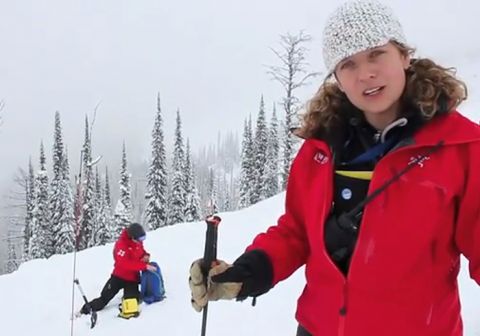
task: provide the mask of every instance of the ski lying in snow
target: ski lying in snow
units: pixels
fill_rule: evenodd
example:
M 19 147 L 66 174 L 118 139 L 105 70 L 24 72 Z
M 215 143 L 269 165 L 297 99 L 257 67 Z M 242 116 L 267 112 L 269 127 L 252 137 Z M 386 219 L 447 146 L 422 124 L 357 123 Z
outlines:
M 97 320 L 97 312 L 92 309 L 83 291 L 78 279 L 75 279 L 74 282 L 78 287 L 81 293 L 84 300 L 85 304 L 89 311 L 91 326 L 90 324 L 90 328 L 94 328 L 96 324 Z M 74 317 L 78 317 L 82 315 L 82 313 L 81 312 L 77 312 Z M 76 315 L 80 314 L 79 315 L 79 316 Z

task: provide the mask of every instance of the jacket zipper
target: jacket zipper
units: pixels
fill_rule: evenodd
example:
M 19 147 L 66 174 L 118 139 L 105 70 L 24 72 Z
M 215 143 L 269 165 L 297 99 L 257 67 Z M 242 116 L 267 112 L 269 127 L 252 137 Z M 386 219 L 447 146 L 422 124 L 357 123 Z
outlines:
M 347 277 L 342 273 L 331 259 L 326 250 L 324 249 L 327 259 L 334 268 L 336 268 L 343 281 L 343 291 L 342 304 L 338 311 L 339 315 L 339 320 L 337 336 L 344 336 L 345 332 L 345 326 L 347 309 L 348 274 Z M 331 163 L 329 166 L 330 171 L 329 178 L 330 182 L 333 181 L 334 168 L 333 157 L 332 153 L 330 153 Z M 328 191 L 327 199 L 330 200 L 330 206 L 333 201 L 333 185 Z M 324 221 L 328 214 L 331 210 L 331 205 L 328 212 L 326 211 L 329 204 L 328 202 L 324 202 L 324 212 L 325 216 Z M 328 186 L 328 181 L 326 181 L 326 182 Z
M 338 336 L 344 336 L 345 334 L 345 327 L 347 310 L 348 292 L 348 281 L 346 280 L 344 281 L 343 290 L 343 302 L 341 307 L 339 310 L 339 319 L 338 332 Z
M 339 321 L 337 335 L 340 336 L 344 336 L 345 334 L 346 317 L 348 310 L 348 284 L 351 273 L 354 258 L 358 247 L 363 230 L 359 230 L 359 233 L 357 239 L 350 261 L 350 267 L 347 276 L 342 273 L 331 259 L 326 250 L 323 251 L 327 256 L 327 258 L 334 268 L 336 268 L 343 280 L 343 290 L 342 305 L 339 310 Z M 401 152 L 405 150 L 410 150 L 425 147 L 434 147 L 440 144 L 434 145 L 419 145 L 406 142 L 401 145 L 397 146 L 395 150 L 388 153 L 378 161 L 374 169 L 371 181 L 373 181 L 378 165 L 388 157 L 395 153 Z M 331 164 L 329 166 L 331 170 L 330 173 L 330 181 L 333 181 L 334 166 L 333 157 L 333 153 L 330 151 Z M 366 215 L 368 206 L 365 206 L 360 225 L 362 228 Z M 329 191 L 329 200 L 333 200 L 332 190 L 333 192 L 333 184 Z M 369 189 L 367 195 L 371 193 L 372 183 L 370 183 Z M 325 209 L 329 203 L 325 201 Z
M 365 230 L 360 229 L 358 233 L 357 242 L 353 250 L 350 261 L 350 265 L 349 270 L 346 276 L 340 271 L 329 257 L 330 262 L 334 265 L 341 274 L 343 278 L 343 286 L 342 305 L 339 310 L 339 322 L 337 336 L 345 336 L 346 321 L 348 310 L 348 291 L 349 279 L 351 278 L 353 262 L 357 250 L 361 241 L 361 237 Z M 372 173 L 372 182 L 375 176 L 375 171 L 381 161 L 385 161 L 386 157 L 392 154 L 392 152 L 390 152 L 382 158 L 377 163 Z M 365 206 L 360 225 L 359 227 L 364 226 L 364 220 L 366 216 L 368 210 L 368 206 L 369 205 Z M 407 148 L 415 148 L 415 145 L 411 146 L 406 145 L 398 148 L 395 152 L 401 151 Z M 370 183 L 369 189 L 366 195 L 369 195 L 372 191 L 372 183 Z M 332 175 L 334 168 L 332 165 Z

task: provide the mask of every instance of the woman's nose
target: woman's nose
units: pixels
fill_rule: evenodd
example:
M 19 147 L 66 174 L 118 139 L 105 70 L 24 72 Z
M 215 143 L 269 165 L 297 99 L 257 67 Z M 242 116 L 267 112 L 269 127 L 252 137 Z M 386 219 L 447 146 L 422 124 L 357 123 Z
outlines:
M 371 64 L 367 63 L 358 66 L 358 80 L 361 81 L 367 81 L 371 79 L 376 78 L 377 74 L 377 71 L 375 66 Z

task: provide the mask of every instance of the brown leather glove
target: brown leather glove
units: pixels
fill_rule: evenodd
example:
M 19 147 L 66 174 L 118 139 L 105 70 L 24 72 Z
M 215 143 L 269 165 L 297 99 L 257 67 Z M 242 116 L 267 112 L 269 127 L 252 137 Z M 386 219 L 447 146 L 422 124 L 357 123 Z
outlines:
M 201 269 L 202 259 L 198 259 L 192 263 L 190 270 L 189 284 L 191 291 L 192 298 L 191 299 L 191 303 L 194 309 L 198 312 L 202 311 L 203 307 L 205 307 L 208 301 L 228 300 L 236 298 L 242 287 L 242 282 L 226 282 L 218 283 L 212 282 L 211 277 L 222 273 L 233 266 L 221 260 L 216 261 L 214 266 L 210 270 L 208 276 L 207 287 L 205 284 L 204 277 Z

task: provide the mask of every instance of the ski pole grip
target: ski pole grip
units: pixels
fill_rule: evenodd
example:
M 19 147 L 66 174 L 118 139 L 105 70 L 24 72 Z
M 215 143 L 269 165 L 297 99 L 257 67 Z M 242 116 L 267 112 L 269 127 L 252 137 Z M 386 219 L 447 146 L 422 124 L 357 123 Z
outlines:
M 217 247 L 217 240 L 218 226 L 222 219 L 218 216 L 210 216 L 205 219 L 207 225 L 204 254 L 203 259 L 202 268 L 202 272 L 204 276 L 205 282 L 207 281 L 208 273 L 210 270 L 214 261 L 216 261 Z

